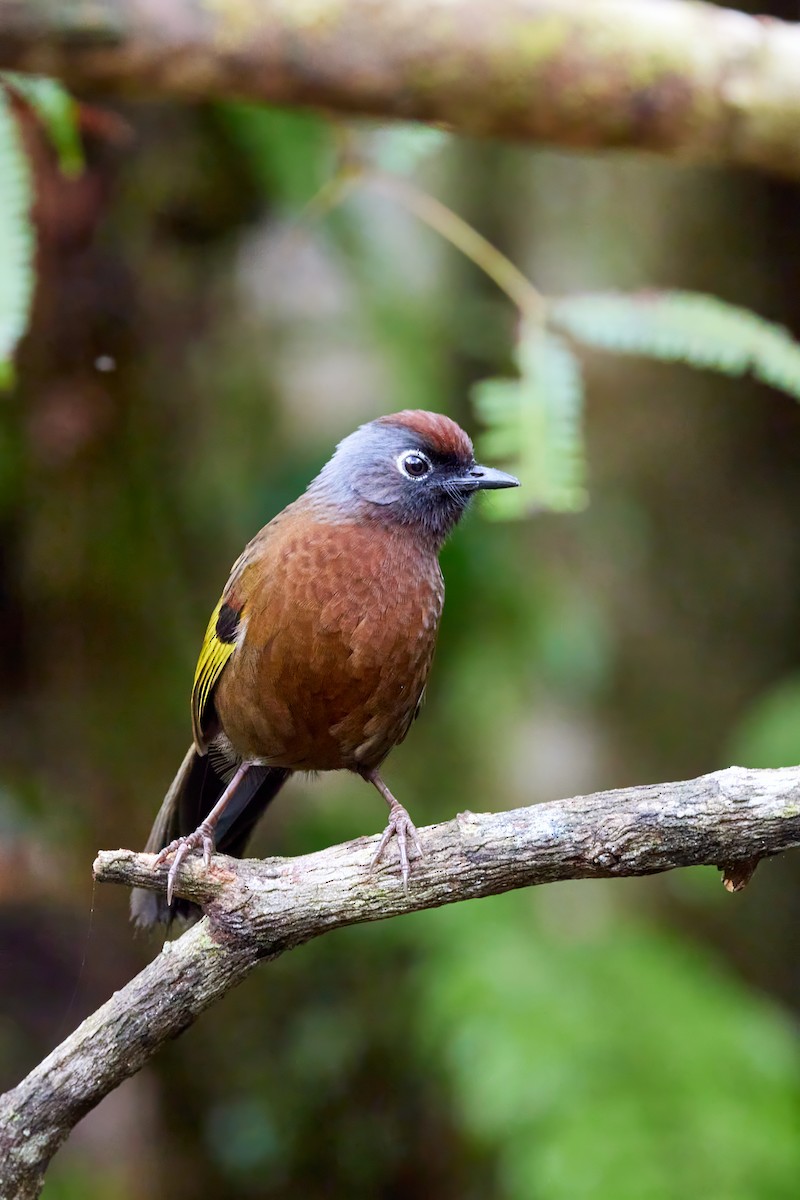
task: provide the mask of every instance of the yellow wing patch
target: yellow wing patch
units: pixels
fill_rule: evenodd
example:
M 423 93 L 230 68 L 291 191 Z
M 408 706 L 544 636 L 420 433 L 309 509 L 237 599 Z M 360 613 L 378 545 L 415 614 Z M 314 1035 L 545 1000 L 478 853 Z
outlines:
M 218 631 L 221 611 L 224 603 L 223 597 L 214 610 L 208 624 L 196 669 L 192 691 L 192 720 L 194 740 L 199 751 L 204 752 L 207 747 L 203 730 L 203 720 L 209 700 L 226 664 L 236 648 L 235 636 L 228 640 L 221 640 Z

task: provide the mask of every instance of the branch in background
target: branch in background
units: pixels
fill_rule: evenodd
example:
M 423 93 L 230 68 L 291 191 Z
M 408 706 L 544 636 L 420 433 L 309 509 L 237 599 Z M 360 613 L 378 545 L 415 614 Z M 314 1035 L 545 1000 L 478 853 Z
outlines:
M 219 0 L 199 5 L 192 0 L 155 4 L 147 0 L 0 0 L 0 66 L 53 75 L 77 93 L 193 99 L 235 97 L 390 118 L 440 123 L 457 132 L 531 140 L 578 148 L 631 148 L 653 151 L 686 161 L 756 167 L 800 178 L 800 29 L 792 24 L 683 0 L 494 0 L 396 0 L 390 5 L 369 0 Z
M 336 928 L 557 880 L 643 875 L 698 864 L 721 866 L 729 890 L 743 886 L 759 859 L 800 845 L 800 768 L 756 771 L 733 767 L 692 781 L 630 788 L 492 814 L 460 813 L 455 820 L 420 831 L 424 859 L 415 863 L 409 892 L 404 891 L 394 863 L 369 870 L 377 838 L 365 838 L 300 858 L 238 861 L 217 855 L 207 872 L 198 858 L 184 863 L 176 893 L 205 905 L 206 917 L 175 942 L 167 943 L 156 959 L 85 1022 L 0 1102 L 0 1195 L 6 1200 L 32 1200 L 39 1194 L 48 1162 L 80 1118 L 261 962 Z M 94 868 L 97 880 L 163 889 L 167 866 L 153 872 L 153 856 L 123 850 L 100 852 Z

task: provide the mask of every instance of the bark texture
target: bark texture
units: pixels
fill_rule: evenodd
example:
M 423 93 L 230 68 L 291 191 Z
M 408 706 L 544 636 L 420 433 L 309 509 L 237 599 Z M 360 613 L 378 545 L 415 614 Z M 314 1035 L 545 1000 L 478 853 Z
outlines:
M 39 1195 L 50 1159 L 83 1115 L 248 974 L 259 961 L 274 957 L 332 929 L 557 880 L 642 875 L 698 864 L 719 866 L 730 891 L 744 886 L 760 859 L 800 845 L 800 768 L 749 770 L 734 767 L 693 780 L 623 789 L 492 814 L 460 813 L 455 820 L 420 831 L 424 858 L 414 864 L 409 891 L 404 892 L 395 861 L 369 869 L 378 838 L 364 838 L 300 858 L 240 861 L 216 856 L 207 872 L 199 859 L 190 859 L 181 869 L 176 893 L 204 905 L 205 918 L 175 942 L 168 942 L 154 961 L 86 1021 L 0 1102 L 0 1196 L 5 1200 L 28 1200 Z M 154 856 L 122 850 L 100 852 L 93 869 L 98 880 L 160 889 L 165 886 L 167 866 L 153 872 Z
M 0 66 L 55 75 L 77 93 L 194 99 L 237 97 L 358 114 L 434 122 L 462 133 L 499 136 L 588 149 L 623 147 L 654 151 L 687 161 L 756 167 L 800 178 L 800 26 L 688 0 L 375 0 L 0 0 Z

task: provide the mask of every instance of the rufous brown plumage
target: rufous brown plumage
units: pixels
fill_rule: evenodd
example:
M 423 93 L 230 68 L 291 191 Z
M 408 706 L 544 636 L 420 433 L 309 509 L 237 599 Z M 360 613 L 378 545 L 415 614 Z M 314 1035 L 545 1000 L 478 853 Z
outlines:
M 433 657 L 445 592 L 437 554 L 476 490 L 518 485 L 512 475 L 476 465 L 470 439 L 455 422 L 435 412 L 405 411 L 370 422 L 345 439 L 304 494 L 263 527 L 237 560 L 206 632 L 192 695 L 193 743 L 162 805 L 146 847 L 162 861 L 172 856 L 166 898 L 140 889 L 133 894 L 132 915 L 144 925 L 187 911 L 186 903 L 172 898 L 180 861 L 201 846 L 208 863 L 214 846 L 240 855 L 255 821 L 292 772 L 348 769 L 373 783 L 389 804 L 389 822 L 374 860 L 378 862 L 392 838 L 397 838 L 404 887 L 409 883 L 409 847 L 420 853 L 416 830 L 407 813 L 385 786 L 378 770 L 392 748 L 404 739 L 419 707 Z

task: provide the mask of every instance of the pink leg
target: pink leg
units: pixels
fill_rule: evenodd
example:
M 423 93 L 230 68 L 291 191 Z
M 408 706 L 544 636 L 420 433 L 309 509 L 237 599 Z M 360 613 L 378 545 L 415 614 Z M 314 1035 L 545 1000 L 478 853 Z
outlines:
M 395 798 L 382 780 L 377 770 L 362 772 L 363 778 L 373 784 L 389 805 L 390 814 L 388 823 L 372 862 L 373 868 L 381 859 L 393 836 L 397 839 L 404 890 L 408 891 L 410 867 L 408 844 L 409 840 L 416 857 L 422 857 L 417 831 L 407 811 Z
M 174 853 L 175 857 L 168 874 L 167 883 L 167 903 L 172 904 L 175 882 L 182 862 L 194 850 L 202 846 L 205 867 L 209 867 L 214 847 L 214 830 L 221 816 L 252 764 L 244 763 L 239 767 L 213 807 L 198 827 L 190 834 L 178 837 L 161 850 L 156 859 L 155 866 L 162 864 Z

